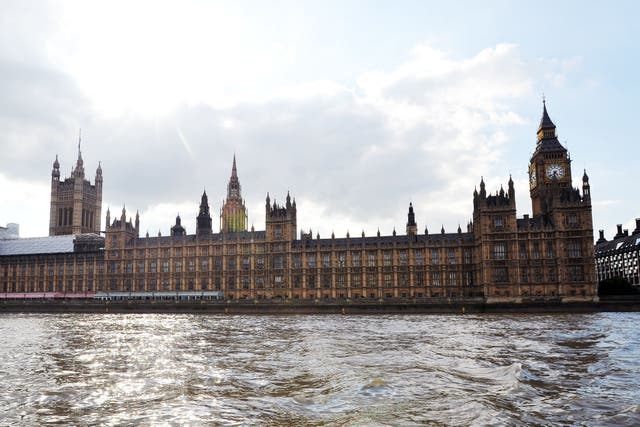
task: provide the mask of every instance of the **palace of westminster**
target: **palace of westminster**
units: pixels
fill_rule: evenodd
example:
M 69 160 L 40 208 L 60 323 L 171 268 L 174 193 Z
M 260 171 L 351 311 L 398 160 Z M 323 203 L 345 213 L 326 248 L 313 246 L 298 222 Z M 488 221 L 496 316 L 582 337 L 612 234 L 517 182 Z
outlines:
M 247 213 L 234 159 L 225 202 L 220 211 L 220 231 L 214 233 L 207 193 L 202 194 L 194 235 L 187 235 L 178 216 L 169 236 L 140 237 L 139 214 L 128 220 L 125 210 L 114 219 L 107 209 L 105 229 L 101 232 L 102 170 L 98 165 L 94 185 L 86 178 L 80 148 L 76 165 L 70 177 L 62 180 L 57 156 L 52 171 L 49 237 L 0 240 L 0 292 L 60 292 L 74 294 L 102 292 L 175 291 L 219 291 L 228 299 L 375 299 L 425 299 L 483 297 L 488 302 L 542 300 L 592 300 L 597 296 L 590 187 L 587 174 L 582 175 L 582 190 L 572 187 L 571 159 L 566 149 L 558 140 L 555 127 L 544 104 L 536 146 L 529 163 L 529 174 L 532 214 L 517 218 L 514 183 L 510 178 L 506 189 L 488 195 L 483 179 L 473 194 L 473 218 L 464 231 L 435 233 L 419 232 L 413 208 L 409 203 L 405 234 L 354 236 L 322 238 L 302 232 L 298 235 L 296 201 L 288 194 L 281 206 L 267 196 L 265 204 L 265 230 L 248 229 Z

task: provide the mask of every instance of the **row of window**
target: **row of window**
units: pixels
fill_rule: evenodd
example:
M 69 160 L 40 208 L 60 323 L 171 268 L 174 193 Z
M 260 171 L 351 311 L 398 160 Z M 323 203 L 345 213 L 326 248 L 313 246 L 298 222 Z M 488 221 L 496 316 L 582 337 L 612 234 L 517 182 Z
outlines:
M 578 258 L 582 257 L 582 249 L 580 240 L 570 240 L 567 245 L 567 256 L 570 258 Z M 493 245 L 493 259 L 500 260 L 504 260 L 508 258 L 507 253 L 507 242 L 498 242 Z M 554 242 L 548 240 L 545 245 L 545 257 L 549 259 L 555 258 Z M 533 259 L 540 259 L 542 254 L 541 251 L 541 242 L 533 242 L 531 257 Z M 521 242 L 519 246 L 519 251 L 520 259 L 528 259 L 527 243 Z

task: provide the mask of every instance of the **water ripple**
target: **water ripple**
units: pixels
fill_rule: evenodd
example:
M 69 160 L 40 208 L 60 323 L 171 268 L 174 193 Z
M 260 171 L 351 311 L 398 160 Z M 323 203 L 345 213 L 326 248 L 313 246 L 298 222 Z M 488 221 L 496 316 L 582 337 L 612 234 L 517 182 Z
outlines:
M 568 315 L 376 316 L 258 316 L 59 314 L 0 314 L 0 425 L 140 425 L 295 425 L 299 426 L 454 425 L 639 425 L 640 417 L 640 315 L 634 312 Z

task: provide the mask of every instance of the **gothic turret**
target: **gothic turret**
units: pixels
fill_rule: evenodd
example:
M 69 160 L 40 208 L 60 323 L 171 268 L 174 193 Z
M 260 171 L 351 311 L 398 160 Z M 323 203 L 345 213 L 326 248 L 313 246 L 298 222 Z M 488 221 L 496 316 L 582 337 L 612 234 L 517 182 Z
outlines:
M 52 178 L 57 181 L 58 179 L 59 181 L 60 173 L 60 165 L 58 160 L 58 156 L 56 153 L 56 157 L 55 160 L 53 164 L 52 174 Z
M 205 190 L 202 195 L 201 202 L 198 214 L 196 220 L 196 235 L 200 236 L 209 235 L 212 233 L 212 219 L 211 219 L 207 195 Z
M 181 219 L 179 215 L 177 215 L 175 224 L 171 229 L 171 236 L 185 236 L 186 232 L 185 228 L 181 225 Z
M 267 194 L 266 205 L 266 215 L 265 219 L 267 239 L 272 240 L 294 240 L 297 235 L 297 211 L 295 203 L 291 203 L 290 195 L 288 194 L 286 199 L 285 206 L 279 206 L 275 199 L 271 207 L 270 202 L 269 194 Z
M 415 220 L 415 216 L 413 207 L 411 202 L 410 202 L 408 214 L 408 219 L 406 227 L 406 234 L 415 236 L 417 233 L 417 224 Z
M 582 191 L 583 189 L 583 197 L 585 201 L 590 201 L 590 189 L 589 178 L 587 174 L 585 168 L 582 180 L 583 182 Z

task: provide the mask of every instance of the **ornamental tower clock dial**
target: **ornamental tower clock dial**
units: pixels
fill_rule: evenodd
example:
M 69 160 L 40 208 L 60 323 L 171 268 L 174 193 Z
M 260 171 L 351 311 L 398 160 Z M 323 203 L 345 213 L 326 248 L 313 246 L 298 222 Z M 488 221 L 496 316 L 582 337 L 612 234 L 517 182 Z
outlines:
M 550 179 L 560 179 L 564 178 L 565 174 L 565 170 L 564 166 L 558 163 L 553 163 L 546 166 L 546 172 L 545 170 L 546 176 Z

